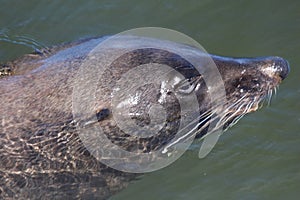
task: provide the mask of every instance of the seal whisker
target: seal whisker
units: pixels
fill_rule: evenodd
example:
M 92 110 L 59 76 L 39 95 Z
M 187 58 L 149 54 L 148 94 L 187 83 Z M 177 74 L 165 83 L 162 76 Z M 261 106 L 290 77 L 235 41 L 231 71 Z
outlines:
M 276 86 L 275 88 L 274 86 L 274 94 L 276 97 L 277 93 L 277 90 L 279 87 L 280 86 Z
M 201 115 L 198 116 L 188 124 L 180 130 L 183 130 L 189 126 L 192 125 L 196 126 L 200 126 L 201 124 L 207 120 L 214 114 L 216 113 L 211 111 L 216 109 L 213 109 L 217 107 L 216 105 L 214 108 L 209 109 L 201 114 Z M 193 124 L 197 123 L 196 124 L 196 125 Z M 198 121 L 201 120 L 200 122 Z
M 222 122 L 223 126 L 225 124 L 237 115 L 238 112 L 234 112 L 234 113 L 229 114 L 231 115 L 226 114 L 224 118 L 223 117 Z M 246 114 L 244 114 L 246 110 L 245 110 L 241 113 L 243 114 L 241 114 L 230 123 L 225 129 L 225 131 L 230 127 L 237 123 L 239 119 L 240 119 Z M 242 104 L 240 105 L 238 110 L 242 110 L 240 109 L 246 104 Z
M 241 111 L 245 104 L 244 103 L 243 101 L 240 106 L 237 107 L 236 111 L 231 114 L 231 116 L 234 116 L 241 112 Z M 225 123 L 227 121 L 229 120 L 227 120 L 222 122 Z M 229 116 L 228 118 L 230 118 Z M 226 116 L 225 115 L 225 117 L 226 117 Z
M 214 121 L 217 119 L 219 119 L 215 126 L 210 132 L 205 135 L 207 135 L 218 129 L 222 126 L 228 121 L 229 121 L 230 117 L 226 117 L 228 114 L 230 109 L 234 107 L 240 103 L 247 95 L 248 94 L 244 94 L 239 100 L 235 102 L 227 108 L 221 113 L 218 114 L 217 113 L 217 109 L 221 106 L 223 107 L 223 105 L 215 105 L 213 108 L 205 112 L 190 123 L 189 125 L 195 123 L 195 121 L 200 120 L 201 118 L 201 122 L 198 123 L 194 126 L 197 127 L 201 126 L 201 128 L 197 130 L 195 134 L 197 134 L 204 130 L 206 128 Z M 210 113 L 208 116 L 206 116 L 203 120 L 203 116 L 204 116 L 209 113 Z M 240 111 L 243 104 L 238 107 L 240 107 L 239 109 Z M 211 113 L 210 112 L 212 111 L 210 110 L 215 110 L 215 112 Z M 214 116 L 216 117 L 212 118 L 211 117 L 216 114 L 218 115 Z M 191 134 L 189 133 L 187 133 L 187 136 Z M 235 113 L 232 113 L 234 114 L 230 116 L 234 116 Z M 206 136 L 199 138 L 202 139 Z M 220 117 L 220 114 L 222 116 L 224 117 Z M 193 136 L 193 134 L 190 135 Z M 204 124 L 202 123 L 205 122 Z
M 268 91 L 268 97 L 267 98 L 268 102 L 267 106 L 270 106 L 271 102 L 271 99 L 273 94 L 273 90 L 271 89 L 269 90 Z
M 255 102 L 254 100 L 253 102 L 249 102 L 246 106 L 246 107 L 242 113 L 241 113 L 239 117 L 235 118 L 230 124 L 228 127 L 232 127 L 234 125 L 246 114 L 250 111 L 252 107 Z
M 184 140 L 185 139 L 190 139 L 188 138 L 193 137 L 198 133 L 205 129 L 211 122 L 211 120 L 208 121 L 204 124 L 201 123 L 204 121 L 204 122 L 208 119 L 212 117 L 215 113 L 210 113 L 209 115 L 205 117 L 202 122 L 197 123 L 191 130 L 173 142 L 169 144 L 163 149 L 162 153 L 166 153 L 171 146 L 173 146 L 178 143 Z M 190 123 L 186 126 L 181 129 L 181 131 L 187 128 L 189 126 L 194 124 L 192 123 L 196 121 L 194 119 L 193 122 Z M 197 117 L 199 121 L 199 119 L 202 117 Z M 199 129 L 196 131 L 194 130 Z M 200 128 L 200 129 L 197 128 L 201 127 Z
M 231 105 L 226 108 L 224 112 L 228 111 L 240 103 L 247 95 L 248 94 L 246 94 L 242 96 L 239 100 L 235 102 Z
M 253 105 L 257 102 L 256 98 L 254 98 L 254 100 L 247 103 L 248 102 L 241 102 L 239 105 L 235 104 L 236 105 L 235 108 L 237 110 L 229 115 L 228 115 L 230 112 L 225 113 L 223 118 L 222 119 L 222 123 L 219 124 L 225 124 L 231 120 L 232 119 L 234 120 L 228 125 L 224 131 L 225 131 L 230 127 L 231 127 L 237 123 L 244 115 L 250 112 Z M 237 117 L 234 119 L 233 119 L 236 115 Z M 246 107 L 243 109 L 241 108 Z M 245 94 L 244 96 L 246 96 Z

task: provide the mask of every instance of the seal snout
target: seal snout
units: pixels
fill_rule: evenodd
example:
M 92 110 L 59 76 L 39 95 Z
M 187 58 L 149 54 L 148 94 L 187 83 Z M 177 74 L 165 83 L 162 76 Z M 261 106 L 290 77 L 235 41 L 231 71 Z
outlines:
M 277 67 L 278 65 L 278 75 L 280 76 L 282 80 L 286 78 L 288 75 L 290 71 L 290 69 L 288 61 L 282 58 L 278 57 L 277 56 L 276 63 Z
M 269 57 L 268 60 L 269 65 L 264 69 L 264 71 L 270 74 L 280 77 L 281 80 L 283 80 L 288 76 L 290 69 L 288 61 L 280 57 L 273 56 L 275 57 Z

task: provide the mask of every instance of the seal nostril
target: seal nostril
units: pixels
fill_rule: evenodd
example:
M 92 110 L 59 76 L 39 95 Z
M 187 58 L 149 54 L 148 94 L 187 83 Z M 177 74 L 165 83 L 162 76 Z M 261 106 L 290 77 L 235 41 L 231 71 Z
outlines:
M 282 78 L 282 80 L 286 78 L 290 71 L 290 67 L 288 61 L 285 60 L 285 65 L 284 70 L 283 68 L 281 75 L 280 73 L 280 77 Z
M 276 64 L 277 72 L 281 79 L 283 80 L 288 76 L 290 69 L 288 61 L 282 58 L 278 57 L 277 58 L 275 64 Z

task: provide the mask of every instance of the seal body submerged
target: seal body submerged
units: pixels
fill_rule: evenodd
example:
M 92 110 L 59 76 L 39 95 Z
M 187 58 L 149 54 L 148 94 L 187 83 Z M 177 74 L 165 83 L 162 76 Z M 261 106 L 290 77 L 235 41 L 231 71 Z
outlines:
M 130 180 L 135 179 L 136 174 L 123 172 L 110 168 L 96 159 L 83 143 L 78 134 L 78 127 L 96 125 L 102 127 L 104 133 L 111 142 L 127 151 L 147 153 L 160 149 L 167 143 L 173 139 L 180 126 L 180 116 L 181 105 L 173 91 L 163 89 L 163 82 L 156 88 L 150 84 L 137 88 L 139 94 L 137 103 L 130 101 L 122 102 L 130 111 L 130 118 L 138 125 L 143 127 L 152 123 L 149 117 L 149 104 L 154 103 L 160 104 L 166 111 L 166 122 L 156 135 L 148 137 L 137 137 L 139 133 L 129 134 L 120 129 L 113 116 L 112 97 L 117 80 L 121 79 L 123 74 L 140 65 L 151 63 L 158 63 L 170 66 L 183 74 L 184 79 L 173 83 L 173 88 L 183 96 L 188 96 L 193 92 L 196 96 L 200 109 L 191 115 L 195 119 L 192 127 L 197 127 L 194 132 L 200 138 L 206 136 L 210 121 L 213 117 L 215 107 L 210 104 L 211 100 L 208 94 L 208 88 L 202 75 L 185 59 L 171 52 L 153 48 L 142 48 L 123 54 L 110 64 L 109 68 L 104 71 L 100 79 L 96 84 L 96 102 L 92 109 L 96 117 L 88 116 L 78 119 L 73 114 L 73 101 L 74 83 L 81 69 L 83 61 L 89 52 L 105 39 L 97 38 L 73 43 L 53 48 L 42 54 L 30 54 L 2 66 L 0 84 L 1 117 L 0 132 L 0 196 L 5 199 L 47 199 L 51 198 L 60 199 L 68 198 L 75 199 L 105 199 L 126 186 Z M 272 92 L 287 75 L 289 70 L 288 64 L 284 59 L 277 57 L 245 58 L 229 58 L 211 55 L 218 69 L 223 81 L 226 94 L 226 103 L 223 108 L 220 123 L 225 128 L 233 124 L 244 114 L 257 110 L 261 102 L 270 97 Z M 188 46 L 168 43 L 172 48 L 190 52 L 194 52 L 198 50 Z M 128 47 L 117 44 L 107 51 L 107 57 L 112 53 Z M 148 39 L 142 38 L 133 38 L 142 44 Z M 165 41 L 156 41 L 163 46 Z

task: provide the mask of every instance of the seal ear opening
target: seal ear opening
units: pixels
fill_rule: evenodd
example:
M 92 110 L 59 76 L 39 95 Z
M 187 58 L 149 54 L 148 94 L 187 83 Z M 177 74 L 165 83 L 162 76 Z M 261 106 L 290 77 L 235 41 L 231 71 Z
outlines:
M 99 112 L 98 110 L 96 114 L 97 120 L 98 122 L 103 120 L 109 117 L 110 113 L 110 110 L 107 108 L 103 108 L 105 109 L 101 109 Z

